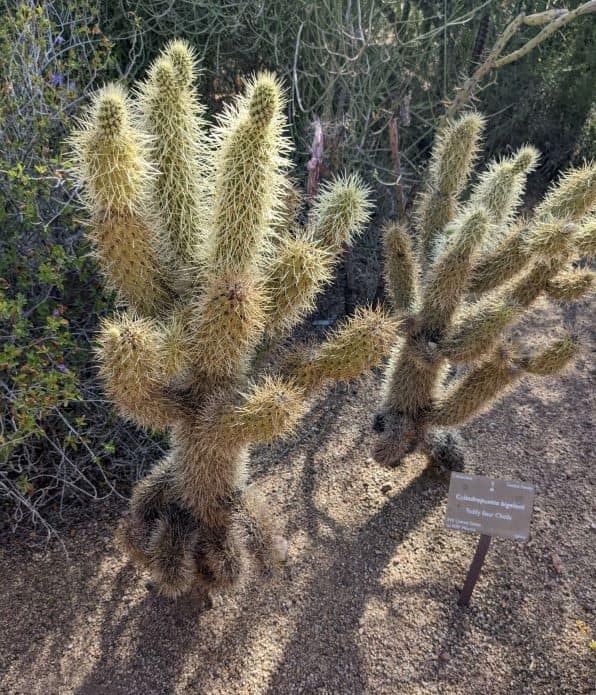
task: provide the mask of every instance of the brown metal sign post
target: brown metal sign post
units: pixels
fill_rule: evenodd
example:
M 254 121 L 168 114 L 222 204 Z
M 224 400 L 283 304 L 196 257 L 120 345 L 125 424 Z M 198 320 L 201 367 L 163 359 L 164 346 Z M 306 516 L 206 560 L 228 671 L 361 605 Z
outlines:
M 486 477 L 453 472 L 451 476 L 445 523 L 447 528 L 464 532 L 480 534 L 478 545 L 458 601 L 458 605 L 467 606 L 481 570 L 492 536 L 524 541 L 528 539 L 534 496 L 534 487 L 524 482 L 492 479 Z
M 464 607 L 469 605 L 470 598 L 479 575 L 487 552 L 491 541 L 491 535 L 480 534 L 479 541 L 475 553 L 458 600 L 458 605 Z

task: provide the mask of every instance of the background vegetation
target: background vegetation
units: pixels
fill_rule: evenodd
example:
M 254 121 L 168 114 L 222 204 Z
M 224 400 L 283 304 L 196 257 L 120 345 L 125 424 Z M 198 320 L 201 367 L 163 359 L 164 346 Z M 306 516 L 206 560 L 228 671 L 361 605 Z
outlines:
M 283 76 L 288 86 L 288 113 L 297 147 L 296 178 L 304 181 L 315 119 L 320 118 L 325 139 L 323 175 L 344 169 L 358 169 L 376 188 L 382 214 L 395 214 L 394 171 L 388 131 L 392 117 L 399 119 L 404 183 L 408 192 L 416 188 L 445 99 L 483 57 L 502 29 L 519 12 L 533 13 L 555 6 L 550 2 L 529 0 L 522 2 L 454 0 L 393 1 L 389 0 L 170 1 L 162 0 L 50 0 L 46 2 L 6 0 L 0 6 L 0 357 L 0 384 L 4 395 L 0 415 L 0 491 L 4 522 L 14 529 L 22 520 L 51 530 L 58 515 L 79 500 L 126 493 L 127 487 L 162 449 L 159 441 L 117 421 L 96 382 L 91 349 L 96 324 L 114 302 L 100 287 L 94 262 L 89 258 L 74 188 L 68 176 L 69 158 L 64 139 L 91 89 L 111 79 L 133 81 L 167 38 L 187 37 L 197 49 L 203 68 L 199 86 L 212 114 L 239 88 L 241 76 L 264 66 Z M 484 85 L 476 106 L 489 115 L 486 155 L 531 142 L 544 153 L 538 179 L 541 187 L 569 162 L 594 157 L 595 115 L 593 77 L 596 70 L 595 23 L 589 15 L 573 22 L 520 61 L 493 73 L 493 81 Z M 376 230 L 363 238 L 360 254 L 376 254 Z M 532 33 L 528 28 L 514 39 L 514 48 Z

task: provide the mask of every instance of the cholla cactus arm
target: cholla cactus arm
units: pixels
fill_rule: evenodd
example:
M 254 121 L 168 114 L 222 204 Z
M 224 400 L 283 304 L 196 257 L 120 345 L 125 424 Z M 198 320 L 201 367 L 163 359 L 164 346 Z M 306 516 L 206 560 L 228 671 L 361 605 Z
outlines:
M 162 370 L 164 383 L 179 380 L 188 372 L 192 365 L 192 335 L 189 330 L 190 319 L 192 315 L 187 306 L 181 308 L 177 308 L 160 324 L 161 337 L 158 361 Z
M 243 394 L 239 403 L 225 409 L 221 412 L 221 425 L 218 425 L 218 430 L 223 431 L 230 440 L 242 444 L 267 442 L 291 432 L 301 417 L 305 414 L 307 407 L 304 397 L 304 391 L 292 382 L 281 378 L 268 376 L 262 379 Z
M 572 223 L 567 223 L 559 219 L 550 219 L 539 222 L 532 226 L 525 240 L 530 258 L 537 259 L 547 262 L 552 261 L 564 261 L 572 254 L 578 227 Z
M 525 243 L 527 255 L 535 259 L 525 271 L 496 294 L 490 295 L 469 307 L 463 309 L 451 328 L 446 334 L 440 348 L 443 355 L 452 361 L 460 363 L 476 359 L 490 350 L 504 330 L 521 316 L 524 310 L 529 307 L 541 296 L 546 293 L 559 300 L 570 301 L 578 298 L 590 290 L 592 281 L 591 272 L 570 274 L 563 270 L 573 250 L 575 226 L 560 221 L 552 223 L 538 223 Z
M 546 293 L 551 299 L 564 302 L 571 302 L 579 299 L 591 291 L 594 284 L 594 272 L 584 269 L 563 271 L 547 282 Z
M 267 240 L 270 228 L 283 204 L 285 179 L 283 172 L 287 165 L 286 155 L 288 144 L 283 134 L 282 95 L 279 83 L 269 73 L 262 73 L 249 84 L 246 95 L 222 117 L 218 133 L 218 146 L 215 152 L 215 177 L 213 223 L 204 253 L 207 268 L 215 274 L 243 274 L 252 272 Z
M 314 308 L 314 301 L 320 290 L 332 278 L 333 255 L 320 246 L 309 234 L 302 232 L 295 237 L 282 238 L 268 267 L 265 291 L 267 299 L 267 332 L 271 335 L 286 333 L 301 320 L 304 315 Z
M 385 283 L 390 300 L 395 310 L 410 313 L 414 311 L 419 299 L 419 278 L 420 270 L 413 250 L 411 238 L 408 230 L 398 223 L 391 223 L 385 227 L 383 235 L 383 245 L 385 261 Z
M 561 220 L 552 218 L 533 223 L 525 222 L 514 226 L 500 244 L 473 267 L 469 287 L 470 292 L 480 294 L 497 288 L 513 278 L 530 266 L 532 259 L 541 258 L 547 263 L 553 262 L 553 272 L 561 265 L 560 259 L 565 259 L 572 251 L 572 246 L 575 242 L 576 227 Z
M 443 397 L 438 399 L 431 417 L 433 424 L 441 426 L 451 426 L 460 425 L 489 406 L 491 402 L 519 376 L 520 372 L 513 367 L 506 350 L 502 348 L 496 350 L 489 358 L 471 369 L 469 373 L 450 388 L 447 394 Z
M 332 332 L 322 344 L 312 349 L 304 348 L 287 356 L 287 364 L 286 371 L 293 382 L 307 394 L 311 393 L 322 387 L 327 381 L 349 380 L 357 377 L 371 367 L 377 366 L 388 353 L 397 333 L 398 322 L 380 309 L 359 309 L 355 315 Z
M 570 254 L 574 227 L 560 222 L 541 223 L 533 229 L 531 235 L 524 242 L 525 252 L 528 258 L 537 258 L 522 274 L 508 284 L 497 294 L 490 295 L 468 308 L 464 308 L 445 337 L 441 346 L 441 351 L 444 356 L 455 362 L 465 362 L 476 359 L 490 350 L 504 329 L 520 317 L 521 313 L 549 289 L 551 282 L 563 268 Z
M 283 175 L 282 194 L 278 210 L 272 222 L 273 231 L 284 235 L 295 226 L 303 205 L 303 196 L 295 180 L 288 174 Z
M 336 179 L 321 186 L 310 215 L 309 224 L 312 230 L 313 238 L 321 244 L 324 248 L 336 256 L 346 245 L 350 245 L 356 236 L 361 233 L 370 216 L 371 205 L 369 198 L 370 192 L 357 175 L 347 175 Z
M 500 397 L 518 380 L 526 374 L 548 376 L 563 370 L 576 355 L 578 351 L 577 343 L 572 337 L 567 336 L 555 341 L 542 351 L 526 357 L 511 356 L 506 348 L 500 347 L 488 358 L 472 368 L 470 372 L 449 388 L 445 396 L 437 400 L 431 417 L 432 423 L 441 426 L 453 426 L 462 424 L 490 407 L 495 400 Z
M 148 206 L 147 192 L 155 173 L 147 160 L 148 149 L 146 136 L 135 128 L 131 122 L 130 109 L 124 92 L 118 86 L 108 85 L 94 95 L 91 107 L 72 139 L 77 177 L 84 190 L 85 199 L 92 215 L 91 236 L 99 262 L 110 285 L 128 305 L 142 315 L 155 316 L 163 313 L 170 306 L 173 297 L 157 254 L 157 238 L 144 214 Z
M 538 299 L 541 295 L 547 291 L 550 281 L 564 266 L 564 262 L 560 261 L 537 261 L 518 279 L 514 282 L 502 293 L 503 301 L 507 304 L 512 305 L 516 305 L 520 308 L 527 308 Z
M 549 231 L 558 228 L 563 228 L 562 222 L 578 222 L 593 210 L 596 199 L 596 166 L 587 165 L 581 169 L 568 171 L 551 190 L 543 202 L 537 209 L 533 224 L 527 221 L 514 227 L 495 249 L 477 263 L 472 272 L 470 292 L 481 293 L 494 289 L 522 271 L 535 254 L 552 251 L 545 245 L 551 243 Z M 579 254 L 593 257 L 596 245 L 595 224 L 588 219 L 574 234 L 574 244 Z M 566 243 L 564 236 L 558 238 L 555 233 L 553 242 L 562 245 Z M 568 235 L 573 234 L 574 230 L 572 226 L 566 228 Z
M 579 168 L 568 170 L 560 178 L 547 194 L 543 201 L 536 210 L 536 218 L 539 220 L 553 218 L 559 220 L 578 222 L 586 215 L 593 211 L 596 204 L 596 164 L 592 163 Z
M 469 291 L 476 294 L 487 292 L 498 287 L 522 271 L 529 261 L 528 249 L 524 239 L 526 231 L 526 224 L 522 223 L 513 226 L 497 245 L 478 260 L 471 271 L 469 283 Z
M 534 259 L 525 272 L 511 283 L 502 293 L 505 302 L 527 308 L 548 289 L 549 283 L 564 267 L 573 252 L 573 236 L 577 228 L 572 224 L 566 224 L 561 221 L 541 222 L 534 226 L 525 242 L 529 257 Z
M 332 268 L 339 255 L 362 231 L 370 216 L 369 190 L 356 175 L 338 178 L 323 186 L 314 203 L 310 221 L 306 229 L 299 231 L 295 237 L 282 237 L 265 271 L 267 278 L 266 291 L 268 300 L 267 315 L 267 332 L 272 335 L 288 332 L 314 305 L 314 298 L 332 277 Z
M 208 275 L 203 292 L 196 303 L 191 331 L 193 360 L 199 373 L 218 379 L 237 378 L 245 373 L 248 362 L 263 333 L 268 299 L 267 289 L 259 278 L 259 267 L 266 255 L 271 223 L 282 203 L 285 178 L 283 174 L 284 159 L 281 154 L 287 146 L 282 136 L 281 93 L 280 86 L 270 74 L 262 74 L 250 83 L 246 94 L 235 108 L 229 111 L 219 132 L 220 148 L 216 155 L 215 205 L 211 235 L 207 247 Z
M 542 351 L 526 357 L 521 357 L 517 359 L 517 365 L 527 373 L 540 376 L 546 376 L 551 375 L 563 370 L 579 352 L 579 346 L 576 339 L 570 335 L 568 335 L 555 341 Z
M 538 166 L 539 152 L 529 145 L 521 148 L 515 155 L 507 159 L 493 162 L 481 176 L 472 193 L 469 203 L 471 207 L 484 209 L 488 215 L 491 223 L 496 227 L 487 241 L 492 244 L 498 239 L 500 227 L 507 224 L 519 205 L 524 191 L 527 174 Z
M 490 350 L 498 340 L 504 329 L 518 318 L 521 312 L 521 307 L 515 303 L 508 303 L 501 298 L 496 298 L 491 297 L 462 311 L 460 316 L 447 333 L 441 344 L 440 349 L 443 356 L 455 363 L 465 363 L 475 360 Z
M 493 163 L 481 177 L 466 203 L 457 201 L 473 159 L 451 158 L 455 171 L 446 170 L 446 151 L 458 151 L 458 141 L 453 140 L 453 130 L 448 130 L 438 140 L 433 153 L 426 191 L 418 208 L 419 258 L 424 268 L 419 300 L 403 324 L 404 332 L 395 345 L 387 369 L 382 407 L 375 419 L 376 440 L 374 455 L 380 462 L 394 466 L 417 448 L 427 454 L 433 465 L 462 467 L 463 459 L 455 434 L 439 428 L 459 426 L 485 409 L 527 372 L 543 376 L 560 370 L 575 354 L 575 344 L 567 338 L 556 342 L 540 353 L 522 357 L 502 347 L 506 332 L 538 298 L 545 295 L 559 301 L 574 301 L 591 290 L 594 274 L 588 270 L 573 270 L 569 263 L 579 255 L 594 257 L 596 231 L 591 214 L 596 197 L 594 167 L 590 165 L 567 173 L 538 207 L 532 219 L 517 220 L 513 217 L 522 195 L 526 174 L 536 165 L 537 153 L 527 146 L 510 158 Z M 398 312 L 411 306 L 410 274 L 403 272 L 402 243 L 396 243 L 394 252 L 388 243 L 387 273 L 400 279 L 391 283 L 392 303 Z M 452 191 L 449 197 L 438 195 L 442 175 L 446 182 L 442 192 Z M 400 229 L 397 238 L 400 242 L 408 232 Z M 455 375 L 463 369 L 464 376 L 456 379 Z M 446 376 L 453 380 L 445 388 Z M 454 373 L 452 365 L 461 365 Z M 410 269 L 416 261 L 408 261 Z
M 596 258 L 596 216 L 593 216 L 580 226 L 575 236 L 574 242 L 578 253 L 580 256 L 592 259 Z
M 156 323 L 148 319 L 136 319 L 124 314 L 105 321 L 99 336 L 98 356 L 100 367 L 100 376 L 104 380 L 108 394 L 117 406 L 122 416 L 132 420 L 143 426 L 163 430 L 181 415 L 182 407 L 168 396 L 161 365 L 164 348 L 164 334 Z
M 475 160 L 484 123 L 484 119 L 476 113 L 468 113 L 443 128 L 436 139 L 427 176 L 426 190 L 420 198 L 416 210 L 416 225 L 419 235 L 421 254 L 425 262 L 429 262 L 433 255 L 436 243 L 447 223 L 455 217 L 457 212 L 457 200 L 465 185 Z
M 473 254 L 480 244 L 487 230 L 489 219 L 484 210 L 472 208 L 453 224 L 452 235 L 442 252 L 429 270 L 429 276 L 425 289 L 420 315 L 424 329 L 431 333 L 441 330 L 448 326 L 453 315 L 460 302 L 462 295 L 467 289 L 469 271 Z
M 156 213 L 162 223 L 162 244 L 165 255 L 176 270 L 177 279 L 191 273 L 196 275 L 199 246 L 206 239 L 211 201 L 209 186 L 209 152 L 206 137 L 206 124 L 203 118 L 203 108 L 198 102 L 193 86 L 196 75 L 195 57 L 189 45 L 181 41 L 172 41 L 150 68 L 148 79 L 139 86 L 138 108 L 142 127 L 150 136 L 151 156 L 157 167 L 157 174 L 151 182 L 151 202 L 156 204 Z

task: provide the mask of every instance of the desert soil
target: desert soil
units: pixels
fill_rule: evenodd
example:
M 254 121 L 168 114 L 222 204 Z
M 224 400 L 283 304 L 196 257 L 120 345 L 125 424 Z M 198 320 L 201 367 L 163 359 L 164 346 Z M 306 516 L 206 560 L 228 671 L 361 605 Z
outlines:
M 596 522 L 592 491 L 596 471 L 593 444 L 594 385 L 591 354 L 587 352 L 563 377 L 529 381 L 465 429 L 468 471 L 496 477 L 520 479 L 536 485 L 537 494 L 529 543 L 494 539 L 469 609 L 458 608 L 456 602 L 477 538 L 444 529 L 447 480 L 426 470 L 423 458 L 414 455 L 400 469 L 384 470 L 370 460 L 371 418 L 378 397 L 379 375 L 372 375 L 357 384 L 335 388 L 322 395 L 292 440 L 254 452 L 254 473 L 290 543 L 288 563 L 271 579 L 251 579 L 240 591 L 218 598 L 211 609 L 194 594 L 172 602 L 146 586 L 147 579 L 124 559 L 114 544 L 118 505 L 96 509 L 96 521 L 73 524 L 64 535 L 65 549 L 57 544 L 41 550 L 15 538 L 1 550 L 0 645 L 0 692 L 15 695 L 203 693 L 207 694 L 364 693 L 594 693 L 595 638 L 594 546 Z M 586 304 L 564 321 L 587 336 L 593 316 Z M 551 312 L 536 324 L 543 339 L 560 325 L 561 312 Z

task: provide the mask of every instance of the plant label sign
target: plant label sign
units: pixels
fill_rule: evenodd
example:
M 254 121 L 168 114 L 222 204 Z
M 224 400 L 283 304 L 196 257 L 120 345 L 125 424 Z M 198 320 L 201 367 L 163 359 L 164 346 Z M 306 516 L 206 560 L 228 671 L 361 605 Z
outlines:
M 451 474 L 445 522 L 446 527 L 454 530 L 523 541 L 528 540 L 534 496 L 534 486 L 518 481 L 497 480 L 486 477 L 455 472 Z

